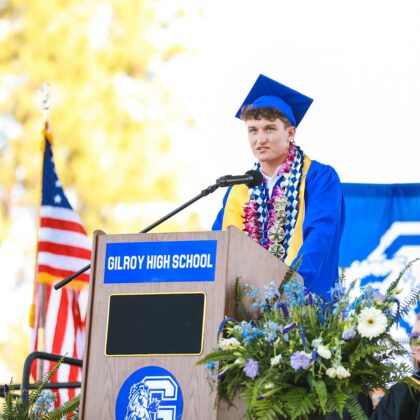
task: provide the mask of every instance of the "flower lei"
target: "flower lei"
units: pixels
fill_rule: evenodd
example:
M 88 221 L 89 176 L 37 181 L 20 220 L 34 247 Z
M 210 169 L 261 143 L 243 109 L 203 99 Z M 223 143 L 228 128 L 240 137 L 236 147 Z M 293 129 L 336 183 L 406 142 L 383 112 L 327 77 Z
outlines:
M 266 224 L 268 237 L 264 238 L 263 227 L 258 219 L 258 203 L 254 200 L 250 199 L 244 206 L 243 210 L 244 214 L 244 226 L 243 230 L 251 238 L 260 244 L 277 258 L 284 259 L 286 252 L 283 242 L 286 235 L 285 226 L 287 222 L 287 212 L 288 200 L 285 194 L 285 188 L 278 185 L 273 189 L 272 198 L 268 200 L 268 216 Z M 291 143 L 287 157 L 277 170 L 276 175 L 289 174 L 293 165 L 296 153 L 296 146 Z

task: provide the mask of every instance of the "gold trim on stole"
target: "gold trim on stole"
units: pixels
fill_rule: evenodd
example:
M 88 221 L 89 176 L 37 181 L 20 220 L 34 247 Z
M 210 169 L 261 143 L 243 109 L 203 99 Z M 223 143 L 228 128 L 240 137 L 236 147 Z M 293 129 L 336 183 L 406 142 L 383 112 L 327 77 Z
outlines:
M 242 230 L 244 221 L 243 212 L 243 208 L 246 202 L 249 201 L 249 190 L 247 186 L 242 184 L 233 186 L 230 192 L 226 202 L 223 219 L 222 230 L 226 230 L 228 226 L 232 225 Z M 305 212 L 305 195 L 306 177 L 312 160 L 305 155 L 303 164 L 301 183 L 299 191 L 298 212 L 298 216 L 285 262 L 289 266 L 297 256 L 303 242 L 303 224 Z

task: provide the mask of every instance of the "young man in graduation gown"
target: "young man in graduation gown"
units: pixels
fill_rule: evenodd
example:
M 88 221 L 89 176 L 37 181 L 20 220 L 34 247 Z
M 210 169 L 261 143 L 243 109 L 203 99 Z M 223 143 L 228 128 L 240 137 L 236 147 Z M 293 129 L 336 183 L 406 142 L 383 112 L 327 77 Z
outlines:
M 213 226 L 213 230 L 223 230 L 232 225 L 244 230 L 248 235 L 289 266 L 299 260 L 301 264 L 298 270 L 306 285 L 311 291 L 325 296 L 338 278 L 338 252 L 344 221 L 344 211 L 343 196 L 338 175 L 332 167 L 310 159 L 295 143 L 296 129 L 310 106 L 313 100 L 306 96 L 263 75 L 260 75 L 236 115 L 245 122 L 250 146 L 257 161 L 255 169 L 260 170 L 264 177 L 264 182 L 256 187 L 249 188 L 245 185 L 236 185 L 229 188 L 224 198 L 223 206 Z
M 406 383 L 399 383 L 392 386 L 386 396 L 381 399 L 370 419 L 371 420 L 420 420 L 420 332 L 420 319 L 419 317 L 410 335 L 410 343 L 413 356 L 414 373 L 411 378 L 411 384 L 415 385 L 418 387 L 410 386 Z

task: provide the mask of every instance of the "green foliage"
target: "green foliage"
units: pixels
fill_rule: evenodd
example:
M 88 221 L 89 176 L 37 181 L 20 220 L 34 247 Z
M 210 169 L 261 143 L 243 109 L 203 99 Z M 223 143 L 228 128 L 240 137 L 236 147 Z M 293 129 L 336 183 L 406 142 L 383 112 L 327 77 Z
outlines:
M 411 292 L 409 296 L 405 299 L 401 306 L 400 311 L 400 316 L 402 316 L 407 315 L 414 305 L 416 303 L 420 300 L 420 287 Z
M 66 402 L 51 412 L 45 415 L 43 419 L 46 420 L 60 420 L 64 418 L 69 414 L 73 413 L 72 420 L 77 420 L 78 418 L 80 399 L 80 394 L 74 398 Z
M 322 380 L 315 380 L 314 383 L 314 388 L 318 397 L 318 398 L 322 412 L 326 412 L 327 408 L 327 401 L 328 397 L 327 388 L 325 382 Z
M 416 259 L 409 262 L 400 272 L 395 280 L 391 282 L 391 283 L 386 292 L 386 296 L 387 295 L 395 293 L 395 291 L 400 281 L 407 270 L 411 269 L 412 265 L 417 261 L 420 259 L 418 258 L 416 258 Z
M 353 420 L 368 420 L 368 418 L 365 413 L 358 400 L 356 395 L 352 393 L 348 399 L 346 405 L 347 410 L 349 411 L 350 415 Z
M 239 394 L 247 406 L 246 416 L 250 419 L 274 419 L 280 416 L 292 419 L 303 419 L 313 414 L 323 415 L 334 412 L 341 416 L 346 408 L 354 419 L 361 420 L 367 418 L 357 400 L 357 395 L 369 393 L 377 388 L 387 388 L 390 383 L 405 381 L 411 372 L 410 366 L 401 362 L 398 356 L 407 356 L 407 352 L 389 333 L 395 320 L 393 308 L 399 292 L 394 286 L 385 297 L 369 287 L 363 288 L 359 296 L 353 297 L 354 281 L 346 291 L 342 279 L 331 292 L 331 301 L 326 300 L 305 290 L 300 278 L 288 272 L 289 281 L 280 289 L 273 283 L 265 287 L 263 296 L 255 287 L 246 286 L 241 290 L 237 281 L 236 292 L 238 300 L 251 299 L 258 312 L 257 318 L 239 321 L 230 318 L 224 325 L 225 337 L 219 338 L 219 345 L 197 363 L 210 365 L 209 377 L 217 390 L 217 396 L 232 405 Z M 403 305 L 412 306 L 420 299 L 418 293 L 414 293 Z
M 326 408 L 326 412 L 336 412 L 341 416 L 348 399 L 348 392 L 340 389 L 337 389 L 332 392 L 329 393 L 328 396 Z
M 283 400 L 285 401 L 285 405 L 290 416 L 293 420 L 304 416 L 306 417 L 313 413 L 316 408 L 316 404 L 311 395 L 307 393 L 304 389 L 295 388 L 285 394 Z
M 413 377 L 407 377 L 402 381 L 405 383 L 415 390 L 420 392 L 420 383 L 419 385 L 418 381 L 414 380 Z
M 249 319 L 250 315 L 248 311 L 244 302 L 244 296 L 242 288 L 240 282 L 240 278 L 236 278 L 235 283 L 236 306 L 236 312 L 239 319 Z
M 361 340 L 354 353 L 351 354 L 349 358 L 349 364 L 351 368 L 357 365 L 361 361 L 367 358 L 367 356 L 373 355 L 380 352 L 385 352 L 389 348 L 385 345 L 374 345 L 370 344 L 367 340 Z
M 30 392 L 26 403 L 24 398 L 18 397 L 13 397 L 9 387 L 5 387 L 5 397 L 2 411 L 0 414 L 0 420 L 60 420 L 66 418 L 69 414 L 73 413 L 73 419 L 78 420 L 78 410 L 80 399 L 79 395 L 73 399 L 54 409 L 52 406 L 56 395 L 50 392 L 45 393 L 45 388 L 63 361 L 60 359 L 48 373 L 43 376 L 36 389 Z

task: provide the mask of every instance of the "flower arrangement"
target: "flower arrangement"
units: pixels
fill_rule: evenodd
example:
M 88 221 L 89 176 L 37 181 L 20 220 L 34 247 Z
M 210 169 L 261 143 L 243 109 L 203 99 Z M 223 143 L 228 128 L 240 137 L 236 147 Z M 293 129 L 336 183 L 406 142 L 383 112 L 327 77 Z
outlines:
M 246 320 L 227 318 L 221 323 L 218 334 L 218 346 L 197 363 L 207 365 L 209 381 L 217 390 L 217 396 L 233 405 L 235 396 L 241 396 L 247 407 L 246 418 L 276 419 L 280 418 L 297 419 L 336 412 L 341 418 L 345 409 L 356 419 L 366 418 L 357 397 L 362 393 L 366 394 L 377 388 L 387 388 L 390 383 L 402 381 L 411 374 L 411 368 L 408 363 L 401 362 L 401 356 L 406 356 L 406 349 L 391 336 L 390 329 L 420 299 L 420 288 L 414 290 L 404 302 L 398 302 L 398 283 L 409 264 L 389 287 L 385 296 L 370 287 L 365 287 L 357 298 L 350 297 L 354 283 L 346 291 L 342 278 L 330 292 L 330 301 L 318 296 L 304 288 L 300 279 L 291 272 L 287 275 L 290 279 L 283 287 L 277 288 L 273 283 L 265 287 L 264 296 L 253 286 L 237 287 L 238 307 L 243 308 L 243 294 L 252 300 L 257 316 L 251 319 L 248 314 L 242 314 Z

